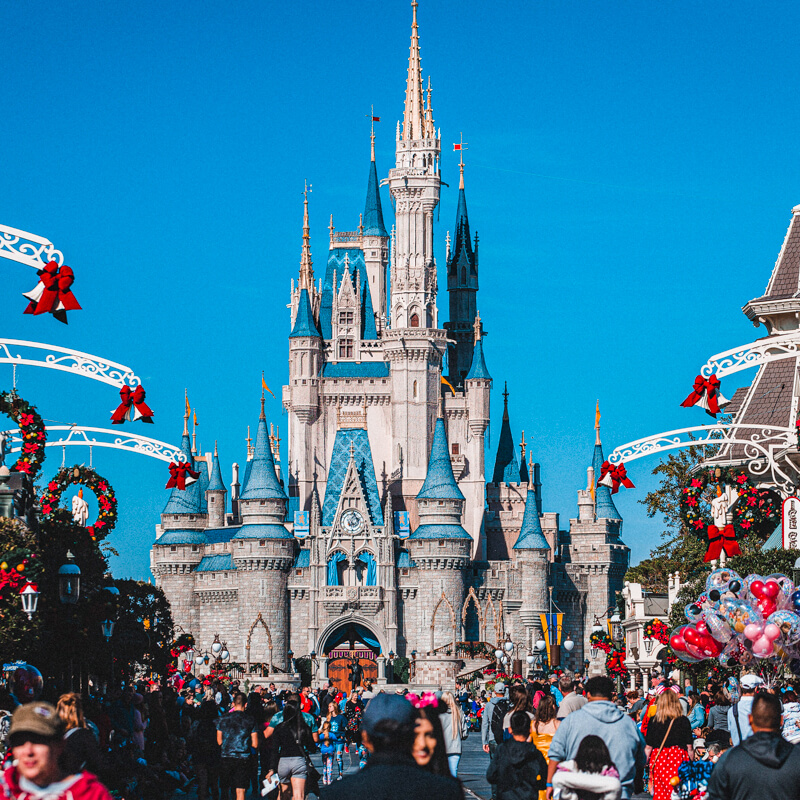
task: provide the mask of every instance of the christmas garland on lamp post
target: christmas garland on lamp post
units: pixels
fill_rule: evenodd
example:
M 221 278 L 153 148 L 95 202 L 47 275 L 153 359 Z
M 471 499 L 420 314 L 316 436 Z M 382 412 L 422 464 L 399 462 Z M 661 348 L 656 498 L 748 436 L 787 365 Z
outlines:
M 47 435 L 44 422 L 34 406 L 13 392 L 0 392 L 0 412 L 10 417 L 16 424 L 19 429 L 22 442 L 22 449 L 19 457 L 10 470 L 26 474 L 30 477 L 31 481 L 35 481 L 39 474 L 45 457 L 45 446 Z
M 42 513 L 45 517 L 52 518 L 58 509 L 62 493 L 71 485 L 84 485 L 96 495 L 99 511 L 98 519 L 91 525 L 85 526 L 93 540 L 103 540 L 115 526 L 117 519 L 117 501 L 114 491 L 109 482 L 91 468 L 77 465 L 70 468 L 62 468 L 47 485 L 40 502 Z

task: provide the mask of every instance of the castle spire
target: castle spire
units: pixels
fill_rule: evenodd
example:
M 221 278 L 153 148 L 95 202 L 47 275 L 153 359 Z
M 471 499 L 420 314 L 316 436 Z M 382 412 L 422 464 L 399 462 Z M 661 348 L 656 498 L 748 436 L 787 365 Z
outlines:
M 308 195 L 312 188 L 310 184 L 305 183 L 304 192 L 303 241 L 302 246 L 299 279 L 299 286 L 300 290 L 312 291 L 314 283 L 314 278 L 312 256 L 310 246 L 310 229 L 308 207 Z
M 425 123 L 425 114 L 423 104 L 423 88 L 417 16 L 418 0 L 412 0 L 412 28 L 403 127 L 403 140 L 423 139 L 423 127 Z
M 383 218 L 379 184 L 376 165 L 374 145 L 375 137 L 373 124 L 371 135 L 371 157 L 365 205 L 364 212 L 360 221 L 363 226 L 362 235 L 388 237 Z
M 596 437 L 593 455 L 592 465 L 594 473 L 595 495 L 595 519 L 613 519 L 618 520 L 622 519 L 614 503 L 609 487 L 596 484 L 600 477 L 604 456 L 599 431 L 600 427 L 599 422 L 600 418 L 599 405 L 599 400 L 596 407 L 595 427 Z
M 508 399 L 509 395 L 506 382 L 503 393 L 504 403 L 504 409 L 495 465 L 492 482 L 496 484 L 504 483 L 511 484 L 517 484 L 521 483 L 520 471 L 517 459 L 515 446 L 511 430 L 508 409 Z

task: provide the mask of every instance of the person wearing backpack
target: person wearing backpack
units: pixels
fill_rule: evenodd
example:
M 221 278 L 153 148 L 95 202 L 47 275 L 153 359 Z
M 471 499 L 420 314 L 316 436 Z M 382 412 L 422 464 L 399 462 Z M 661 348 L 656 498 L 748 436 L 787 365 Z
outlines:
M 497 747 L 504 740 L 503 727 L 503 721 L 505 716 L 511 708 L 509 701 L 505 698 L 506 687 L 501 681 L 495 684 L 493 697 L 486 705 L 483 711 L 481 726 L 481 739 L 484 751 L 490 755 L 490 763 L 494 759 Z M 496 800 L 496 784 L 492 784 L 492 800 Z

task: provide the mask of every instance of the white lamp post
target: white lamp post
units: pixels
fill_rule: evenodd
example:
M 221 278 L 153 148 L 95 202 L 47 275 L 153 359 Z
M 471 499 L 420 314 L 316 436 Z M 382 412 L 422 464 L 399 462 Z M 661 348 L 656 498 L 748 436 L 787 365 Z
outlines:
M 20 593 L 23 611 L 27 616 L 30 621 L 33 615 L 36 611 L 38 606 L 39 592 L 35 584 L 28 582 L 23 588 Z

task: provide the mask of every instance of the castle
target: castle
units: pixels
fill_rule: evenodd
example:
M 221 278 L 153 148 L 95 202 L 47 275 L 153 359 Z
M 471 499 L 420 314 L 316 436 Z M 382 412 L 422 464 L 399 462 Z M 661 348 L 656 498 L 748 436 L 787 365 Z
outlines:
M 434 123 L 430 85 L 423 85 L 415 1 L 403 118 L 396 133 L 396 161 L 386 180 L 395 212 L 391 232 L 385 225 L 373 136 L 364 212 L 356 231 L 335 231 L 332 221 L 324 278 L 315 280 L 306 192 L 299 278 L 291 287 L 288 384 L 283 387 L 282 402 L 289 419 L 288 456 L 281 461 L 278 438 L 269 432 L 262 400 L 254 445 L 249 445 L 243 477 L 234 463 L 229 506 L 218 455 L 196 453 L 185 424 L 181 449 L 201 477 L 184 490 L 172 489 L 151 553 L 152 572 L 171 603 L 174 620 L 205 649 L 220 632 L 234 661 L 289 670 L 292 655 L 312 657 L 317 677 L 340 676 L 347 656 L 355 650 L 367 673 L 389 653 L 404 657 L 451 652 L 456 642 L 514 643 L 514 658 L 523 662 L 543 635 L 541 614 L 562 614 L 558 637 L 576 642 L 571 652 L 550 652 L 551 660 L 582 670 L 592 621 L 610 613 L 629 563 L 629 549 L 621 540 L 622 521 L 607 487 L 595 485 L 603 457 L 598 424 L 587 489 L 578 491 L 578 516 L 562 531 L 558 514 L 543 511 L 540 466 L 527 459 L 524 435 L 518 458 L 509 415 L 509 394 L 505 390 L 502 426 L 491 474 L 487 475 L 485 452 L 493 382 L 484 355 L 484 332 L 477 305 L 479 275 L 478 236 L 470 230 L 462 158 L 455 229 L 444 250 L 450 320 L 440 325 L 433 223 L 441 187 L 441 136 Z

